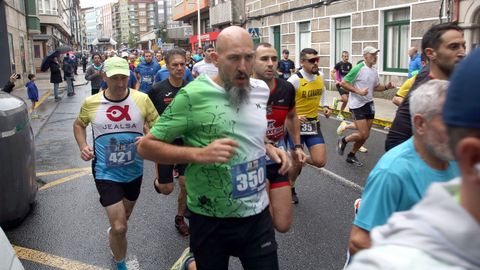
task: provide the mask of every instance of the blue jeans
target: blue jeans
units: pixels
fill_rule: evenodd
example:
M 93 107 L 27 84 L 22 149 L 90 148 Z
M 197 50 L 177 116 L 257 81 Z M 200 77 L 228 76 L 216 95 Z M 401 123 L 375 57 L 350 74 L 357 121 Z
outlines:
M 58 95 L 59 83 L 55 83 L 53 84 L 54 86 L 54 95 L 55 99 L 58 99 L 59 97 Z
M 66 78 L 67 86 L 67 94 L 73 94 L 73 77 L 68 77 Z

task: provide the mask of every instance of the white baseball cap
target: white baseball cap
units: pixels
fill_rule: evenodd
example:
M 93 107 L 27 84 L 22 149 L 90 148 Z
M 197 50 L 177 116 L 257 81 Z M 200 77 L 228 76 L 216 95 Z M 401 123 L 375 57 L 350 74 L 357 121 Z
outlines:
M 379 52 L 380 50 L 376 48 L 371 46 L 368 46 L 364 48 L 362 52 L 363 55 L 370 54 L 368 53 L 373 54 Z

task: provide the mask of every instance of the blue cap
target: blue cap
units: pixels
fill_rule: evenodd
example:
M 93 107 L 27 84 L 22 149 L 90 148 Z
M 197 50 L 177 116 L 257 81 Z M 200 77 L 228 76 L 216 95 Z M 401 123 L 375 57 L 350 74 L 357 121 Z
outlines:
M 451 77 L 446 99 L 443 109 L 443 119 L 446 124 L 460 127 L 471 128 L 480 128 L 480 112 L 479 114 L 480 94 L 479 80 L 480 76 L 480 48 L 477 48 L 458 64 L 455 68 Z

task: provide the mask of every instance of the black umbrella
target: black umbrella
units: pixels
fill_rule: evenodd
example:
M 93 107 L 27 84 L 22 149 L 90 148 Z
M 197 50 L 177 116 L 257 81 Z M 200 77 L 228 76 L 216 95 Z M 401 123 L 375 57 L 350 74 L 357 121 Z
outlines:
M 72 48 L 69 46 L 62 46 L 58 47 L 54 50 L 60 54 L 66 53 L 67 52 L 72 51 Z
M 45 72 L 46 71 L 49 69 L 50 64 L 53 60 L 54 57 L 59 57 L 59 53 L 56 51 L 50 51 L 47 55 L 42 61 L 41 66 L 41 71 Z

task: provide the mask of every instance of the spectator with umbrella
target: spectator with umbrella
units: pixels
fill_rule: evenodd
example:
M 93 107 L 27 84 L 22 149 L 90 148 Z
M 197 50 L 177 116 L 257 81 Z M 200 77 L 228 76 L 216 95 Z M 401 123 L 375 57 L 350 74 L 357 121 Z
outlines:
M 59 101 L 61 99 L 58 94 L 59 85 L 62 81 L 62 77 L 61 73 L 60 66 L 58 59 L 59 58 L 55 56 L 49 63 L 49 67 L 51 75 L 50 76 L 50 83 L 53 83 L 54 87 L 54 93 L 55 101 Z

